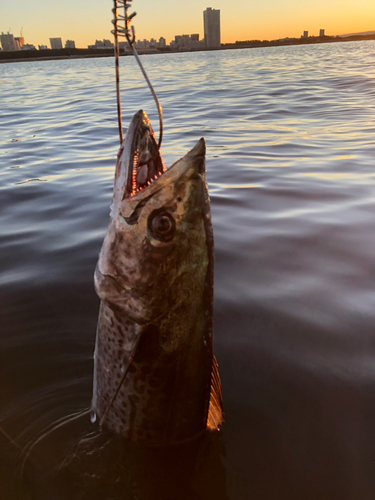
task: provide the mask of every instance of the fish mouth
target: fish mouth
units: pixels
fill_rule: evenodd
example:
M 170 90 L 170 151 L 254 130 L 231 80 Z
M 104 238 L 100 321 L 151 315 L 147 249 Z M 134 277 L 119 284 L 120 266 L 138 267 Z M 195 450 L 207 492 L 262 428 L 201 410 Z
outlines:
M 160 153 L 151 124 L 147 116 L 142 109 L 135 114 L 129 127 L 127 135 L 124 142 L 128 141 L 130 147 L 126 148 L 127 158 L 124 158 L 123 166 L 127 167 L 126 178 L 122 199 L 130 198 L 144 189 L 155 180 L 166 170 L 161 157 Z
M 167 168 L 163 163 L 151 124 L 145 112 L 141 109 L 133 116 L 125 137 L 118 152 L 115 175 L 113 197 L 110 214 L 111 219 L 116 220 L 121 214 L 128 224 L 135 224 L 137 217 L 130 218 L 132 214 L 137 215 L 137 206 L 140 210 L 147 200 L 166 184 L 175 182 L 179 178 L 190 168 L 203 175 L 205 171 L 205 142 L 202 137 L 191 151 Z M 162 177 L 164 178 L 164 182 L 156 182 Z

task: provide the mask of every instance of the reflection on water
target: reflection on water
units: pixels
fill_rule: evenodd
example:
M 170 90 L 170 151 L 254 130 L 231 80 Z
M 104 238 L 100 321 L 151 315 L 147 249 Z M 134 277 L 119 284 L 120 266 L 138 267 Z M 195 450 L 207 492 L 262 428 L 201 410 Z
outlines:
M 163 106 L 165 120 L 164 159 L 168 165 L 184 154 L 203 135 L 207 141 L 207 166 L 215 235 L 215 351 L 220 365 L 226 418 L 222 432 L 183 449 L 145 450 L 95 434 L 95 427 L 86 416 L 57 427 L 58 422 L 90 406 L 93 360 L 98 304 L 93 287 L 93 271 L 107 225 L 118 142 L 113 67 L 111 59 L 32 62 L 0 65 L 2 96 L 0 192 L 0 317 L 0 499 L 19 500 L 107 498 L 266 499 L 325 499 L 372 500 L 375 495 L 375 383 L 374 288 L 375 260 L 374 103 L 375 60 L 374 41 L 339 44 L 146 56 L 142 59 Z M 157 125 L 153 102 L 132 58 L 122 58 L 124 124 L 141 107 Z M 23 457 L 19 448 L 31 451 L 21 475 Z
M 77 424 L 69 425 L 65 429 L 61 428 L 51 436 L 40 442 L 33 450 L 32 458 L 24 465 L 21 487 L 25 492 L 32 491 L 31 498 L 46 499 L 78 498 L 84 500 L 108 498 L 118 498 L 151 500 L 158 498 L 172 500 L 177 498 L 185 500 L 204 498 L 215 498 L 219 500 L 227 500 L 225 470 L 221 460 L 223 453 L 223 447 L 218 434 L 208 432 L 199 439 L 182 446 L 162 448 L 145 448 L 112 437 L 104 432 L 100 434 L 93 432 L 89 435 L 79 436 Z M 67 447 L 66 438 L 67 432 L 70 437 L 75 435 L 75 444 Z M 80 425 L 83 430 L 88 424 L 82 421 Z

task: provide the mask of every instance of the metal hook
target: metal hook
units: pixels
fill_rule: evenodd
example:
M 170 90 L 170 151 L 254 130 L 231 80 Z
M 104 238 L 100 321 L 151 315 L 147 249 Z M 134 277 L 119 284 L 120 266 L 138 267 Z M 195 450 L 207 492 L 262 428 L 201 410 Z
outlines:
M 112 11 L 114 15 L 114 19 L 112 22 L 114 25 L 114 29 L 112 32 L 115 38 L 115 52 L 116 74 L 117 105 L 118 111 L 118 118 L 120 141 L 120 145 L 123 141 L 123 134 L 121 114 L 120 93 L 120 82 L 119 67 L 119 46 L 118 37 L 123 36 L 125 37 L 129 45 L 153 96 L 157 107 L 159 118 L 159 134 L 158 149 L 161 145 L 163 132 L 163 126 L 162 109 L 158 99 L 150 81 L 142 65 L 134 45 L 135 41 L 135 33 L 134 26 L 129 27 L 130 21 L 135 17 L 136 13 L 128 14 L 128 10 L 131 6 L 132 0 L 114 0 L 114 7 Z M 124 7 L 124 15 L 119 13 L 119 6 Z M 119 26 L 119 21 L 123 22 L 123 26 Z

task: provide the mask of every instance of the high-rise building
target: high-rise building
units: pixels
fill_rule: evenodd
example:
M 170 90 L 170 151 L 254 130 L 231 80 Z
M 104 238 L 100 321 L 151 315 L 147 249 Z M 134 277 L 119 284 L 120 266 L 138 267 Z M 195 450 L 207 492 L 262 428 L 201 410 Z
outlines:
M 302 34 L 301 38 L 308 38 L 308 31 L 303 31 L 303 36 Z
M 62 42 L 61 38 L 50 38 L 50 41 L 51 49 L 62 49 Z
M 319 35 L 320 37 L 324 37 L 325 35 L 325 30 L 324 29 L 320 29 L 320 34 Z
M 75 49 L 75 42 L 72 40 L 66 40 L 65 44 L 65 48 L 68 49 Z
M 3 51 L 12 51 L 19 50 L 20 48 L 18 41 L 15 40 L 13 34 L 8 33 L 4 35 L 3 31 L 0 36 L 0 39 Z
M 184 34 L 182 35 L 176 35 L 175 38 L 175 46 L 177 50 L 187 50 L 190 39 L 190 35 Z
M 207 48 L 216 48 L 220 47 L 221 43 L 220 34 L 220 10 L 216 9 L 208 8 L 203 12 L 204 22 L 204 32 L 205 44 Z
M 164 37 L 160 37 L 159 40 L 158 44 L 158 48 L 165 48 L 166 46 L 166 39 Z

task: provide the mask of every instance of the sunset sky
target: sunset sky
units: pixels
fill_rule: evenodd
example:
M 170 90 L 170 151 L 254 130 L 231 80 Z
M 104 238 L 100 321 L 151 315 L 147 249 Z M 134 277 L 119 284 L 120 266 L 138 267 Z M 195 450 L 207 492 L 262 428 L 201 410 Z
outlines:
M 204 0 L 133 0 L 133 6 L 138 15 L 134 19 L 137 39 L 165 36 L 168 44 L 177 34 L 199 33 L 203 38 L 203 12 L 208 6 L 221 10 L 221 43 L 252 39 L 274 39 L 286 37 L 299 37 L 304 30 L 308 30 L 310 35 L 319 34 L 319 29 L 325 29 L 325 34 L 332 35 L 375 30 L 375 4 L 373 0 L 264 0 L 260 3 L 247 0 L 238 0 L 232 3 L 227 0 L 215 0 L 211 3 Z M 96 39 L 111 38 L 112 0 L 33 0 L 13 0 L 8 2 L 0 2 L 0 31 L 7 32 L 19 36 L 22 27 L 25 43 L 49 45 L 49 37 L 61 37 L 64 43 L 67 38 L 76 41 L 76 47 L 86 48 L 88 44 L 94 44 Z

